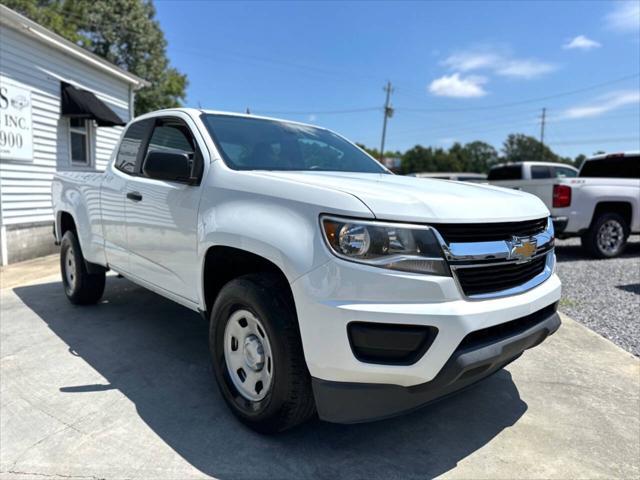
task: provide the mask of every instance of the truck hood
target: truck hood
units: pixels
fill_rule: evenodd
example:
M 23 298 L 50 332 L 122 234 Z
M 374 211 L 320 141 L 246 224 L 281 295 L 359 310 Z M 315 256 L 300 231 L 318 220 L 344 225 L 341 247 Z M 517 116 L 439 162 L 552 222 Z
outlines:
M 534 219 L 548 216 L 549 212 L 544 203 L 535 196 L 514 190 L 482 184 L 477 184 L 385 174 L 350 173 L 334 172 L 253 172 L 261 176 L 276 178 L 332 189 L 353 195 L 365 204 L 378 219 L 415 222 L 454 223 L 471 223 L 517 221 Z

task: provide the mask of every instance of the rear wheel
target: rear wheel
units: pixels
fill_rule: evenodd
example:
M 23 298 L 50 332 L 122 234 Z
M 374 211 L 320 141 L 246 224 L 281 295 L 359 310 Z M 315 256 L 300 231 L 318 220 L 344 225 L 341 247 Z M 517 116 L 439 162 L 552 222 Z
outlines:
M 263 433 L 272 433 L 285 430 L 303 422 L 314 414 L 315 406 L 311 389 L 310 377 L 304 359 L 294 306 L 287 291 L 288 286 L 274 274 L 252 274 L 243 276 L 231 281 L 222 288 L 212 309 L 210 331 L 210 348 L 215 376 L 223 397 L 235 415 L 250 428 Z
M 60 254 L 60 260 L 62 279 L 66 296 L 73 304 L 94 304 L 101 298 L 105 287 L 105 273 L 103 272 L 90 274 L 87 270 L 79 243 L 74 232 L 69 229 L 62 238 Z
M 605 213 L 599 215 L 593 222 L 590 228 L 582 237 L 582 245 L 588 253 L 597 258 L 611 258 L 620 255 L 625 249 L 629 232 L 629 228 L 626 222 L 622 216 L 616 213 Z

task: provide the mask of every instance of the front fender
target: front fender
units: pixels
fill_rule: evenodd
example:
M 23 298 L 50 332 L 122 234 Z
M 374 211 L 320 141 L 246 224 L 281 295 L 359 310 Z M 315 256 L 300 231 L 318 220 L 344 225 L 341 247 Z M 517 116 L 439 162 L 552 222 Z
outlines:
M 225 246 L 243 250 L 265 258 L 277 266 L 291 283 L 301 276 L 328 261 L 331 257 L 322 237 L 318 219 L 323 212 L 362 218 L 373 218 L 373 214 L 359 199 L 347 193 L 279 180 L 267 180 L 252 175 L 235 172 L 228 172 L 218 169 L 211 174 L 216 180 L 215 184 L 205 185 L 201 201 L 198 223 L 198 248 L 201 279 L 203 274 L 206 253 L 212 246 Z

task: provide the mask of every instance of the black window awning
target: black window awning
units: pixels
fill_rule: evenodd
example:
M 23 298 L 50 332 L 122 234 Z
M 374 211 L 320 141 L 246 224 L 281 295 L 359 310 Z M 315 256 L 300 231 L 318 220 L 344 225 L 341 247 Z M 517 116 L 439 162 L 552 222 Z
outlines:
M 76 118 L 83 118 L 95 120 L 98 126 L 122 126 L 126 124 L 121 118 L 91 92 L 76 87 L 65 82 L 61 82 L 61 115 Z

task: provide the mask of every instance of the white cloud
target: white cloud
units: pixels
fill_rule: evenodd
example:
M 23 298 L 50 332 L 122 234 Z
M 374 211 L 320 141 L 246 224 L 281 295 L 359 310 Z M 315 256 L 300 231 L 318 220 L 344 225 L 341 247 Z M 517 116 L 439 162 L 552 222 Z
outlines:
M 587 37 L 583 35 L 579 35 L 563 45 L 563 49 L 573 49 L 590 50 L 594 48 L 598 48 L 602 46 L 600 43 Z
M 503 76 L 522 78 L 532 78 L 546 74 L 556 69 L 555 66 L 535 60 L 508 60 L 496 69 L 496 73 Z
M 444 60 L 443 64 L 452 70 L 466 72 L 470 71 L 483 70 L 491 71 L 498 75 L 509 77 L 524 78 L 531 78 L 548 73 L 556 69 L 554 65 L 534 59 L 523 59 L 515 58 L 506 51 L 487 48 L 473 49 L 466 51 L 454 53 Z
M 496 54 L 485 52 L 475 52 L 469 51 L 467 52 L 461 52 L 451 55 L 446 59 L 444 60 L 443 64 L 454 70 L 463 71 L 463 72 L 485 68 L 488 69 L 493 69 L 501 61 L 501 57 Z
M 617 3 L 613 10 L 605 16 L 605 24 L 609 29 L 622 32 L 633 32 L 640 31 L 640 3 L 636 0 Z
M 584 118 L 595 117 L 629 104 L 640 103 L 640 91 L 624 90 L 625 91 L 612 92 L 606 95 L 600 97 L 588 104 L 573 107 L 566 110 L 562 113 L 561 118 L 577 119 Z
M 432 81 L 428 88 L 431 93 L 437 96 L 441 96 L 463 98 L 482 97 L 487 93 L 482 86 L 486 82 L 486 78 L 479 76 L 472 75 L 462 78 L 458 72 L 448 76 L 446 75 Z

